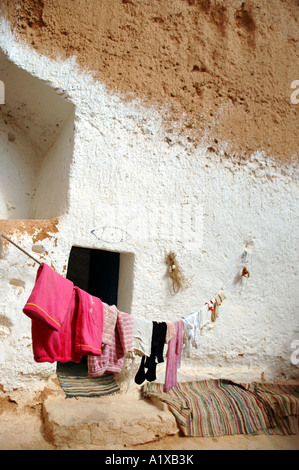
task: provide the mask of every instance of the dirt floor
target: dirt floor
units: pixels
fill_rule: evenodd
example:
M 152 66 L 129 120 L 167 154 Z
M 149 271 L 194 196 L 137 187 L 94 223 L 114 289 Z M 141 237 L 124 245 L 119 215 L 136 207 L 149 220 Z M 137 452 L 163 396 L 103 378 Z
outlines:
M 152 442 L 130 447 L 127 447 L 123 450 L 299 450 L 299 435 L 283 436 L 268 436 L 264 435 L 252 436 L 246 435 L 228 436 L 213 438 L 189 438 L 179 435 L 174 435 Z M 49 443 L 43 433 L 43 423 L 42 418 L 41 405 L 19 409 L 15 403 L 6 403 L 5 407 L 2 407 L 2 414 L 0 408 L 0 450 L 59 450 L 70 449 L 66 447 L 57 448 Z M 92 446 L 75 447 L 73 450 L 109 450 L 111 449 Z

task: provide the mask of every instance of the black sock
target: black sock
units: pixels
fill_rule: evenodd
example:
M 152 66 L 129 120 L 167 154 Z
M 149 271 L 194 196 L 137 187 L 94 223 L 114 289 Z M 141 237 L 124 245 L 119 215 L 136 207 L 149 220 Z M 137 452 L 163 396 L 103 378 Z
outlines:
M 157 365 L 155 361 L 154 362 L 148 370 L 145 375 L 146 380 L 150 382 L 155 381 L 156 379 L 156 367 Z
M 146 377 L 145 371 L 144 366 L 145 368 L 145 362 L 146 356 L 143 356 L 142 358 L 138 372 L 136 374 L 135 379 L 135 383 L 139 385 L 141 385 L 144 381 Z

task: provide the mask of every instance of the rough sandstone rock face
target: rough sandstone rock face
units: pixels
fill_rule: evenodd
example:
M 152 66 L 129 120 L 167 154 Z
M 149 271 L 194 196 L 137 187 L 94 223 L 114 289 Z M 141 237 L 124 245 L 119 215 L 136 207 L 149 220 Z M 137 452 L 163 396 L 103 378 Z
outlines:
M 53 0 L 2 0 L 2 10 L 19 37 L 40 53 L 64 60 L 74 55 L 81 68 L 93 73 L 95 78 L 105 83 L 108 89 L 123 93 L 126 98 L 139 98 L 145 103 L 165 108 L 165 129 L 188 135 L 195 145 L 203 139 L 210 146 L 211 152 L 217 152 L 219 146 L 226 144 L 229 156 L 234 155 L 236 161 L 249 155 L 256 150 L 262 150 L 283 163 L 289 163 L 298 151 L 297 123 L 299 107 L 291 103 L 291 83 L 298 78 L 298 50 L 299 30 L 298 25 L 299 5 L 297 0 L 277 0 L 274 7 L 272 2 L 229 0 L 224 1 L 212 0 L 124 0 L 93 2 L 86 0 L 66 0 L 60 3 Z
M 62 399 L 58 398 L 48 398 L 43 405 L 44 424 L 46 437 L 52 444 L 61 448 L 74 448 L 78 446 L 96 446 L 100 448 L 118 449 L 153 441 L 166 436 L 177 434 L 179 430 L 175 418 L 166 406 L 157 404 L 152 401 L 140 400 L 124 395 L 118 395 L 91 399 L 85 398 Z

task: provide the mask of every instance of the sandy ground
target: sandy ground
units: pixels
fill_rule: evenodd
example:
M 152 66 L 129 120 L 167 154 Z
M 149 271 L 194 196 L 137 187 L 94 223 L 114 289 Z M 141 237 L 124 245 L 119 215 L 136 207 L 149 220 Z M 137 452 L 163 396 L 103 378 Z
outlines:
M 183 436 L 176 435 L 164 438 L 158 441 L 124 449 L 129 451 L 134 450 L 299 450 L 299 435 L 283 436 L 268 436 L 264 435 L 252 436 L 245 435 L 233 436 L 226 436 L 218 438 L 187 438 Z M 19 411 L 12 406 L 11 410 L 7 408 L 0 416 L 0 450 L 61 450 L 48 443 L 43 433 L 43 425 L 41 417 L 41 409 L 36 408 Z M 105 450 L 98 447 L 85 447 L 73 449 L 76 450 Z
M 256 436 L 241 435 L 237 436 L 225 436 L 217 438 L 191 438 L 172 436 L 161 440 L 155 443 L 146 444 L 138 447 L 141 450 L 154 450 L 158 449 L 177 450 L 299 450 L 299 436 L 268 436 L 262 435 Z

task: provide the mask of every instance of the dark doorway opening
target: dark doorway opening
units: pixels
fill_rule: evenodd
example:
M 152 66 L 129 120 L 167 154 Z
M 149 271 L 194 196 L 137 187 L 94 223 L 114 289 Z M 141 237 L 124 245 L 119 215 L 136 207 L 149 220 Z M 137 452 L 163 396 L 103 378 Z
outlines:
M 104 302 L 110 305 L 117 305 L 118 299 L 119 270 L 120 266 L 120 253 L 101 250 L 78 247 L 72 247 L 69 259 L 66 277 L 74 283 L 74 285 L 94 296 L 99 298 Z M 84 356 L 79 364 L 71 362 L 65 363 L 57 363 L 57 375 L 88 376 L 87 356 Z
M 90 294 L 99 298 L 104 302 L 110 305 L 117 305 L 118 297 L 119 266 L 120 264 L 120 253 L 101 250 L 76 247 L 72 247 L 70 255 L 66 277 L 70 280 L 77 286 Z

